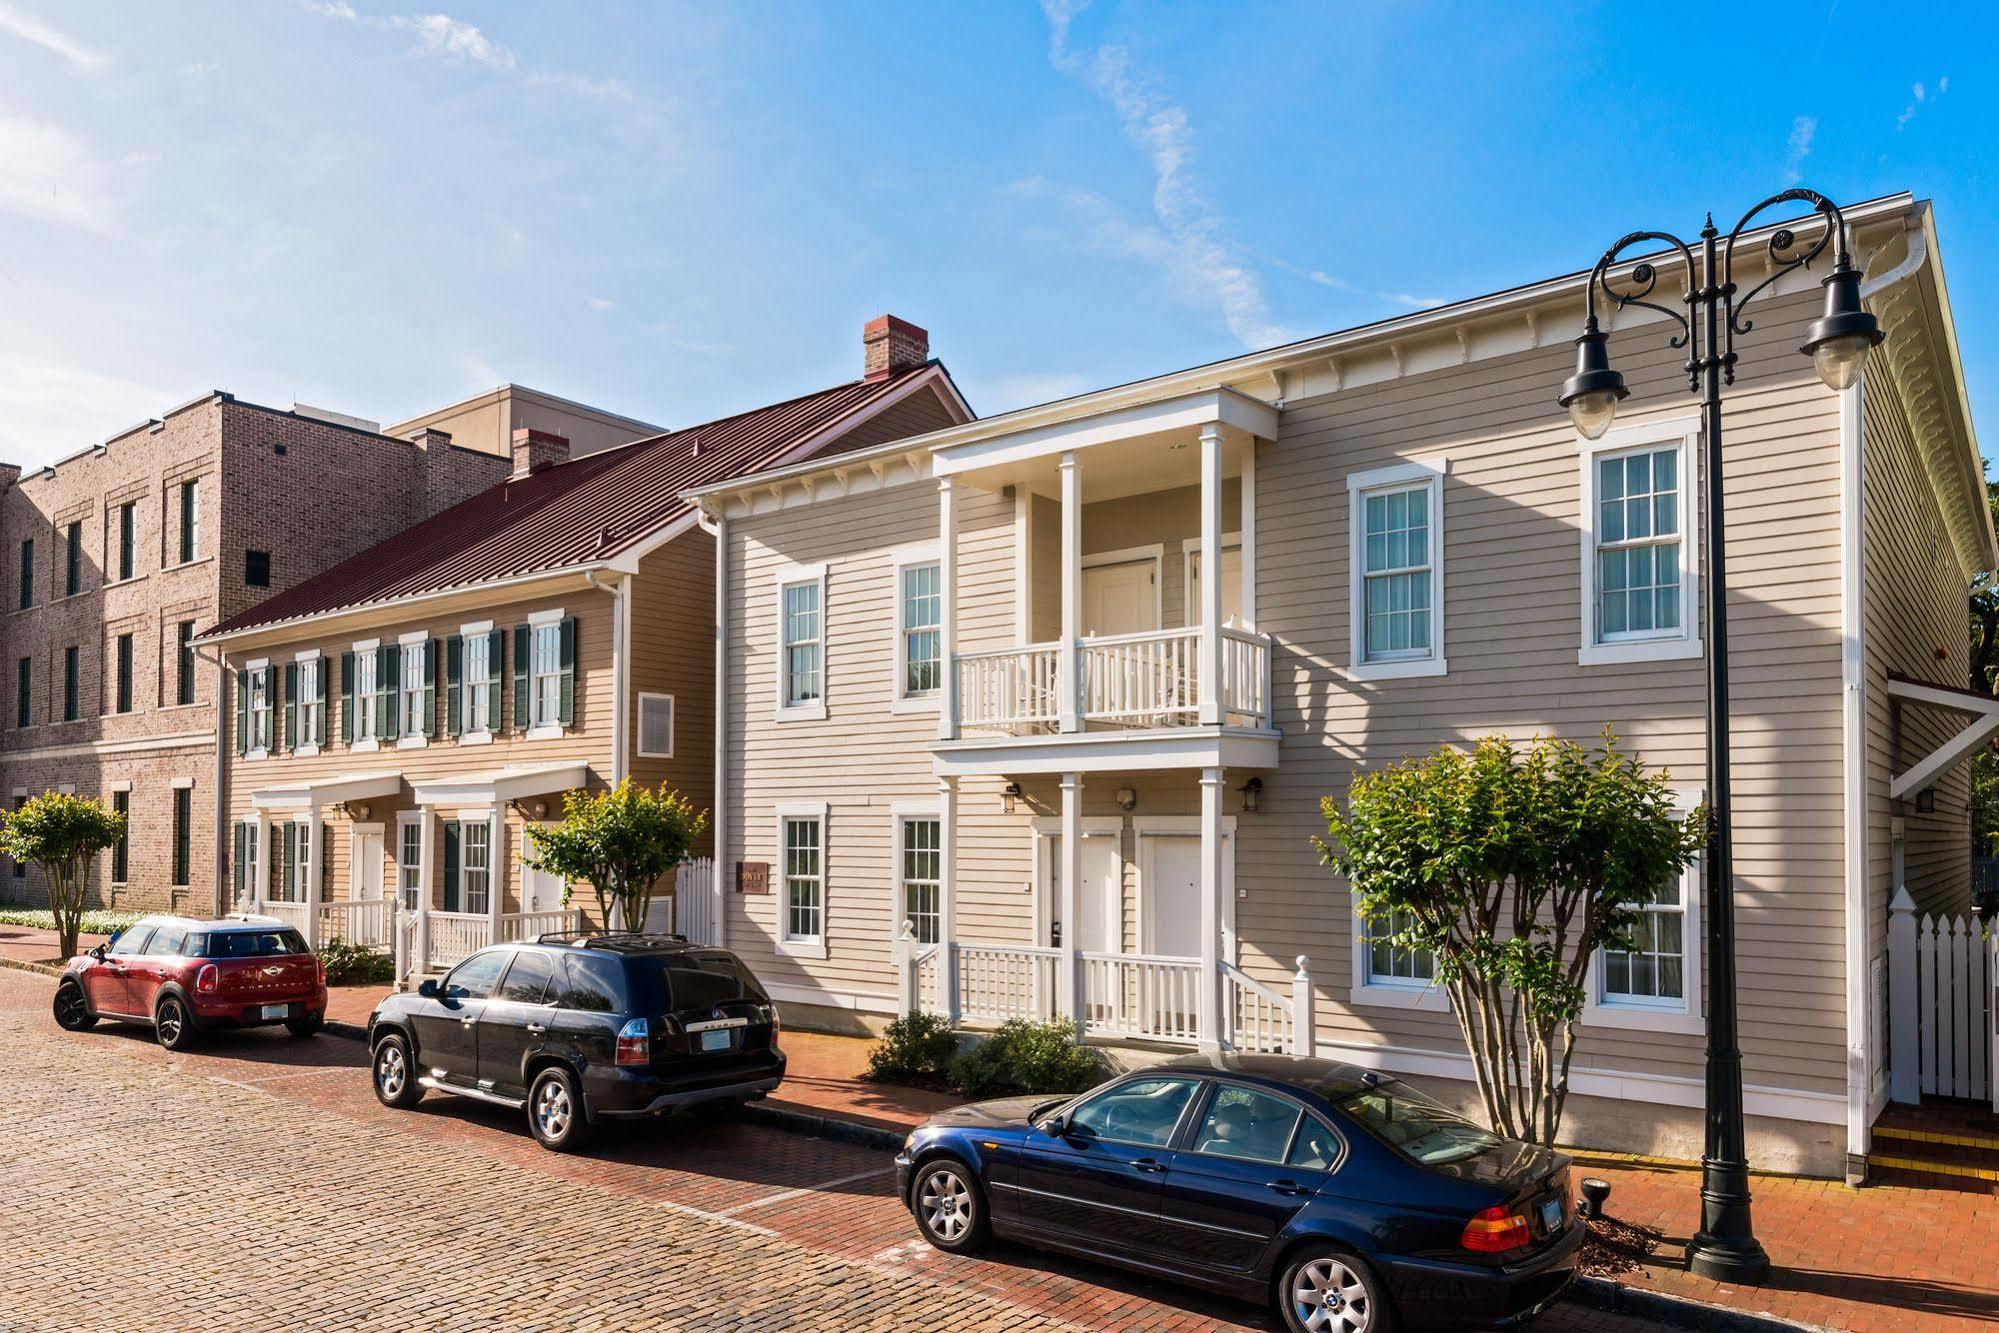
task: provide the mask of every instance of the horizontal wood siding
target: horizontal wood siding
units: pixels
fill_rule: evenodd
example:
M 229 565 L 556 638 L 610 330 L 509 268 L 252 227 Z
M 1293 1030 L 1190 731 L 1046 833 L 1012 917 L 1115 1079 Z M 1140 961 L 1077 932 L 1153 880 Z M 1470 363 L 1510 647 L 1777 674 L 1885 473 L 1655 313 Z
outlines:
M 635 783 L 655 788 L 664 785 L 680 792 L 702 810 L 713 809 L 715 539 L 697 527 L 643 558 L 631 597 L 630 663 L 629 772 Z M 673 697 L 674 733 L 671 759 L 639 756 L 639 693 L 664 693 Z M 712 845 L 705 836 L 695 855 L 708 855 Z

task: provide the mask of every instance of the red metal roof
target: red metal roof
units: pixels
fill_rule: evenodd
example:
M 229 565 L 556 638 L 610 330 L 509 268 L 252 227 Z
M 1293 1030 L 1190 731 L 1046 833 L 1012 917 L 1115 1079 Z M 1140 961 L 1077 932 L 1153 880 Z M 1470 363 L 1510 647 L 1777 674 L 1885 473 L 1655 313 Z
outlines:
M 682 491 L 771 467 L 792 448 L 897 391 L 936 362 L 879 380 L 859 381 L 564 462 L 524 478 L 500 483 L 329 569 L 226 620 L 206 633 L 223 634 L 394 600 L 605 561 L 688 512 Z

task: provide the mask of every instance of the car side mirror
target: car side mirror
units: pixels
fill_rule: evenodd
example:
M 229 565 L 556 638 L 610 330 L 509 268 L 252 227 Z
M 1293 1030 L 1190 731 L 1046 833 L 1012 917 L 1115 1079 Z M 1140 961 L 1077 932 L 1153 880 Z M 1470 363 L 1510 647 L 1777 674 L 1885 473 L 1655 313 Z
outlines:
M 107 955 L 106 945 L 100 944 L 87 949 L 88 955 L 97 961 L 103 962 Z
M 1066 1137 L 1069 1127 L 1065 1116 L 1058 1114 L 1054 1114 L 1042 1120 L 1040 1128 L 1051 1137 L 1059 1139 Z
M 418 995 L 425 998 L 435 999 L 440 997 L 440 990 L 438 981 L 433 978 L 426 978 L 419 984 Z

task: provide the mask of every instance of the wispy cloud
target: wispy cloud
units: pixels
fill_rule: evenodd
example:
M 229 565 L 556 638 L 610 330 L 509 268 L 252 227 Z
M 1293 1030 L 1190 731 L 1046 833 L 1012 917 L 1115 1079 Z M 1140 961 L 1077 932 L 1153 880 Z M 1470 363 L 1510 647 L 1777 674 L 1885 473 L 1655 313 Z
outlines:
M 0 210 L 36 219 L 86 227 L 97 232 L 109 230 L 111 209 L 101 186 L 101 173 L 84 144 L 56 125 L 0 115 L 0 182 Z
M 1896 127 L 1898 131 L 1905 129 L 1908 123 L 1915 118 L 1921 107 L 1940 98 L 1949 91 L 1949 76 L 1941 76 L 1937 81 L 1933 96 L 1922 80 L 1913 84 L 1911 99 L 1896 119 Z
M 1801 115 L 1795 118 L 1787 143 L 1787 150 L 1783 175 L 1786 184 L 1795 184 L 1801 179 L 1803 162 L 1812 152 L 1817 125 L 1816 117 Z
M 612 311 L 616 305 L 615 301 L 608 298 L 594 296 L 587 298 L 587 305 L 591 310 L 602 313 Z
M 1187 298 L 1214 303 L 1231 333 L 1249 348 L 1285 341 L 1290 335 L 1272 320 L 1259 277 L 1227 235 L 1223 217 L 1214 210 L 1199 187 L 1194 170 L 1196 137 L 1188 112 L 1157 87 L 1157 79 L 1136 65 L 1128 49 L 1113 44 L 1082 52 L 1070 46 L 1072 20 L 1085 6 L 1084 0 L 1043 0 L 1043 11 L 1050 28 L 1049 60 L 1056 69 L 1082 80 L 1112 108 L 1126 137 L 1148 155 L 1153 177 L 1151 208 L 1156 228 L 1128 230 L 1127 239 L 1145 242 L 1133 250 L 1162 265 Z
M 1301 267 L 1280 259 L 1273 259 L 1272 263 L 1278 268 L 1292 275 L 1326 288 L 1351 294 L 1370 297 L 1385 303 L 1413 309 L 1426 309 L 1445 304 L 1447 298 L 1421 296 L 1404 292 L 1365 288 L 1343 277 L 1320 270 Z
M 488 38 L 477 26 L 440 13 L 413 17 L 390 17 L 386 21 L 391 28 L 414 33 L 423 52 L 449 59 L 479 64 L 504 73 L 513 73 L 519 64 L 512 51 Z
M 620 79 L 585 75 L 569 71 L 529 70 L 514 51 L 472 23 L 441 13 L 414 15 L 372 15 L 358 12 L 345 0 L 299 0 L 305 11 L 327 19 L 412 36 L 416 55 L 487 69 L 497 75 L 519 79 L 526 87 L 551 89 L 589 100 L 635 102 L 633 90 Z
M 29 15 L 22 14 L 10 5 L 0 4 L 0 29 L 60 57 L 82 73 L 94 73 L 109 64 L 109 57 L 80 43 L 65 33 Z

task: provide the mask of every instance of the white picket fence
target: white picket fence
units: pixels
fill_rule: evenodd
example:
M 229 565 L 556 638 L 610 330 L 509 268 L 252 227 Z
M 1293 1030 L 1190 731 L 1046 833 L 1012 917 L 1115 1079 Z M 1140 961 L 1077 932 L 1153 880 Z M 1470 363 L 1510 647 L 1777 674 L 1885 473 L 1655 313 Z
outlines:
M 713 945 L 721 943 L 715 922 L 714 899 L 714 861 L 710 858 L 700 858 L 683 863 L 677 868 L 668 929 L 695 943 Z
M 1918 916 L 1906 889 L 1899 889 L 1891 905 L 1888 937 L 1890 984 L 1890 1096 L 1896 1102 L 1915 1103 L 1924 1095 L 1990 1101 L 1999 1111 L 1999 1014 L 1995 1014 L 1995 987 L 1999 987 L 1999 931 L 1986 929 L 1976 916 Z

